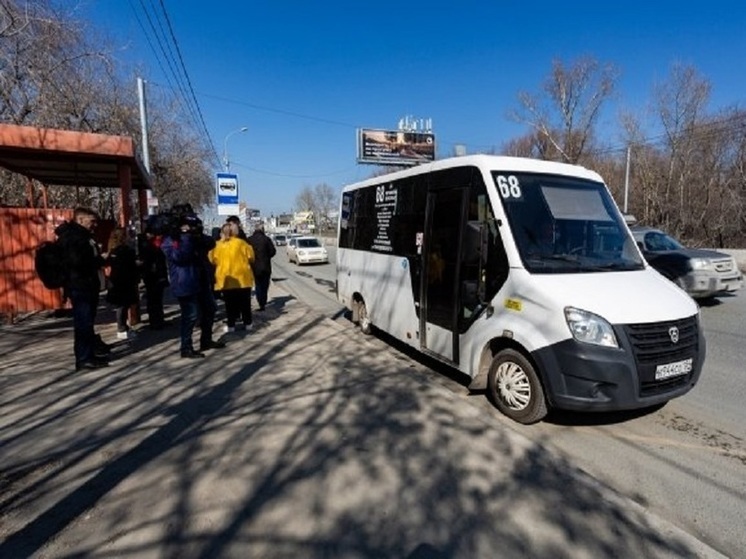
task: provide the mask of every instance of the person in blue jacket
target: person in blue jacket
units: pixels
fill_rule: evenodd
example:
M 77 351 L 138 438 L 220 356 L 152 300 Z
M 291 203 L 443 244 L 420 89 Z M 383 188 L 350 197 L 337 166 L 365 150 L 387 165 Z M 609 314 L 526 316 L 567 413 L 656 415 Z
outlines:
M 201 221 L 194 214 L 180 216 L 177 230 L 172 232 L 164 238 L 161 248 L 166 257 L 171 292 L 178 300 L 181 312 L 180 337 L 180 347 L 181 357 L 192 359 L 205 357 L 204 350 L 226 347 L 224 342 L 212 340 L 212 332 L 216 310 L 216 305 L 213 293 L 214 271 L 206 255 L 214 244 L 210 236 L 203 233 Z M 200 326 L 200 342 L 199 351 L 195 351 L 192 339 L 192 334 L 199 318 Z

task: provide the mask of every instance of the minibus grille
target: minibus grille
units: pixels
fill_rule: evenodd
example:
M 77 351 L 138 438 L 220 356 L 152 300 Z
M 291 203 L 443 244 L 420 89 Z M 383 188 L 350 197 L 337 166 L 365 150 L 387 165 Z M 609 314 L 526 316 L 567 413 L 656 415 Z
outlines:
M 631 344 L 639 373 L 640 389 L 640 396 L 648 396 L 667 392 L 688 384 L 694 370 L 687 374 L 662 380 L 655 380 L 655 372 L 657 366 L 681 361 L 692 358 L 695 365 L 699 351 L 699 338 L 698 325 L 696 317 L 690 317 L 685 319 L 655 323 L 625 325 L 625 332 Z M 675 336 L 671 336 L 674 329 L 678 332 L 678 340 L 674 342 Z

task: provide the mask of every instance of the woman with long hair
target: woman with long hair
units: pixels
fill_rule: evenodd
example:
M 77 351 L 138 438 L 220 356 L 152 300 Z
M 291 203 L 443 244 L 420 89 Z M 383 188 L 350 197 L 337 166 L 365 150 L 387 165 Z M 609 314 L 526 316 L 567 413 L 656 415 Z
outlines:
M 117 227 L 112 232 L 109 239 L 106 265 L 110 267 L 109 286 L 106 297 L 107 302 L 115 307 L 117 326 L 117 338 L 126 340 L 134 337 L 134 333 L 128 323 L 128 317 L 130 308 L 139 302 L 138 286 L 139 282 L 139 272 L 136 252 L 128 242 L 127 230 L 121 227 Z

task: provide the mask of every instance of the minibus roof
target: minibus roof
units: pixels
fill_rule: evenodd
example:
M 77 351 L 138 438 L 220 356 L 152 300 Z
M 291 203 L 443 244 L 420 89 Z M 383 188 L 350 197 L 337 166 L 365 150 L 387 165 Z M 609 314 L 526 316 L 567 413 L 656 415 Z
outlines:
M 345 186 L 342 191 L 352 190 L 388 181 L 455 167 L 468 166 L 485 166 L 491 169 L 518 172 L 531 172 L 579 177 L 598 182 L 604 182 L 598 173 L 581 166 L 529 158 L 477 154 L 475 155 L 453 157 L 439 160 L 383 175 L 378 176 Z

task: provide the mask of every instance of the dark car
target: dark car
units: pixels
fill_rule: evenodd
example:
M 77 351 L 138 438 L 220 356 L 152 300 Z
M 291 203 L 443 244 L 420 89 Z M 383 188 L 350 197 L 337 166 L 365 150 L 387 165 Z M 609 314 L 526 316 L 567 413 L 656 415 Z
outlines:
M 643 226 L 631 226 L 631 231 L 636 242 L 649 264 L 664 276 L 674 282 L 694 298 L 705 298 L 739 290 L 743 285 L 743 277 L 737 266 L 735 259 L 731 256 L 714 250 L 690 248 L 685 247 L 675 239 L 661 230 Z

